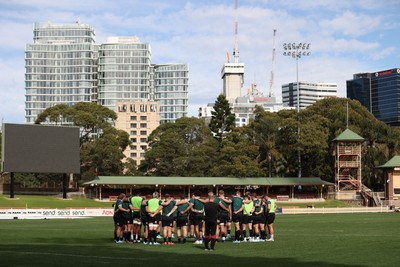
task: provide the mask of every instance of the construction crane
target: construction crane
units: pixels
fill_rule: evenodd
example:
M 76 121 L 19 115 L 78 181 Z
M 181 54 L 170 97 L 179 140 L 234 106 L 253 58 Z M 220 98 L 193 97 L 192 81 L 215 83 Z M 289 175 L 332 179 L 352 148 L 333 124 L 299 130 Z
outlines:
M 274 84 L 274 80 L 275 64 L 275 56 L 276 52 L 275 45 L 275 39 L 277 30 L 275 29 L 273 29 L 273 41 L 272 58 L 272 65 L 271 76 L 269 86 L 270 84 L 269 91 L 269 97 L 270 97 L 274 96 L 274 92 L 273 88 Z
M 235 0 L 235 39 L 233 55 L 234 57 L 234 61 L 235 63 L 239 63 L 239 57 L 238 40 L 238 0 Z

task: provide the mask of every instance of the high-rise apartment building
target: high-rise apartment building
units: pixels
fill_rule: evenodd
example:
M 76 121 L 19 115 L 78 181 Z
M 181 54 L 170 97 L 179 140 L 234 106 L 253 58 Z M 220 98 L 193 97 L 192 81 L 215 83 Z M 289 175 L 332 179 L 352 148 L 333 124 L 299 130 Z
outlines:
M 160 123 L 175 122 L 176 119 L 187 116 L 188 98 L 188 88 L 189 72 L 187 64 L 162 64 L 160 65 L 153 65 L 153 70 L 155 72 L 151 75 L 153 78 L 152 83 L 154 87 L 154 99 L 160 103 Z M 149 91 L 153 92 L 153 88 Z
M 124 151 L 124 155 L 128 158 L 135 160 L 138 166 L 144 158 L 144 154 L 148 148 L 148 136 L 160 125 L 160 118 L 159 103 L 154 101 L 140 101 L 136 102 L 117 102 L 116 105 L 115 112 L 117 113 L 118 117 L 115 123 L 115 128 L 126 131 L 130 137 L 131 145 Z
M 364 106 L 378 119 L 392 126 L 400 126 L 400 68 L 392 69 L 369 73 L 361 73 L 353 75 L 353 79 L 347 81 L 347 96 L 348 98 L 357 100 Z
M 283 105 L 293 107 L 297 107 L 297 101 L 300 101 L 299 104 L 301 110 L 313 104 L 318 100 L 328 97 L 337 97 L 337 85 L 333 83 L 317 83 L 299 82 L 299 100 L 297 98 L 297 82 L 282 85 L 282 97 Z
M 95 44 L 95 32 L 89 25 L 78 22 L 70 24 L 35 23 L 33 43 L 26 46 L 25 66 L 26 70 L 25 79 L 26 96 L 25 105 L 25 119 L 26 123 L 34 123 L 38 115 L 47 108 L 59 104 L 63 104 L 72 105 L 78 102 L 85 102 L 96 101 L 97 93 L 97 47 Z
M 140 42 L 139 37 L 108 37 L 105 44 L 101 44 L 99 50 L 98 77 L 98 103 L 115 111 L 115 106 L 117 102 L 126 101 L 144 101 L 149 100 L 150 75 L 151 57 L 150 44 Z
M 28 44 L 26 50 L 26 123 L 33 123 L 39 114 L 47 108 L 59 104 L 72 105 L 80 101 L 95 102 L 114 110 L 117 102 L 158 101 L 161 118 L 161 123 L 172 122 L 181 117 L 187 116 L 188 96 L 188 66 L 184 64 L 152 64 L 150 45 L 140 41 L 138 37 L 131 36 L 109 37 L 104 44 L 95 45 L 94 31 L 89 25 L 78 22 L 71 24 L 36 23 L 34 27 L 34 44 Z

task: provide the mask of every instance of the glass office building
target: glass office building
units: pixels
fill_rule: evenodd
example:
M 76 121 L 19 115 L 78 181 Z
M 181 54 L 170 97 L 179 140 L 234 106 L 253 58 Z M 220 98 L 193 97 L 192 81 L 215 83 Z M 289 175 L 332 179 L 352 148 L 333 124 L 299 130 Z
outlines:
M 364 106 L 378 119 L 392 126 L 400 126 L 400 69 L 391 69 L 389 70 L 380 71 L 372 73 L 361 73 L 353 75 L 353 79 L 347 81 L 347 96 L 348 98 L 357 100 Z
M 154 100 L 160 102 L 160 123 L 175 122 L 176 119 L 187 116 L 188 98 L 188 78 L 189 72 L 187 64 L 164 64 L 162 65 L 154 65 L 153 68 L 154 73 L 152 75 L 154 79 Z
M 105 44 L 100 45 L 99 53 L 98 74 L 98 103 L 115 111 L 115 106 L 117 102 L 136 101 L 149 101 L 150 85 L 151 51 L 149 44 L 140 42 L 139 38 L 135 37 L 109 37 Z
M 95 44 L 95 31 L 88 25 L 78 22 L 70 24 L 34 23 L 34 35 L 32 44 L 27 44 L 25 54 L 25 66 L 26 70 L 25 79 L 25 119 L 26 123 L 34 123 L 38 115 L 47 108 L 59 104 L 63 104 L 72 105 L 78 102 L 84 101 L 88 102 L 92 101 L 96 101 L 97 91 L 97 47 Z

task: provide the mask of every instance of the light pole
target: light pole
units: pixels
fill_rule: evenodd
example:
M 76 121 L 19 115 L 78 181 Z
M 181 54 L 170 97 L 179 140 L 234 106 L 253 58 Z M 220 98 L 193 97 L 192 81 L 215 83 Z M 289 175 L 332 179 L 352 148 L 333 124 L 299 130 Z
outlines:
M 300 90 L 299 86 L 298 69 L 298 59 L 302 57 L 303 56 L 309 56 L 310 54 L 310 43 L 284 43 L 283 46 L 284 50 L 285 50 L 283 54 L 285 56 L 289 56 L 296 59 L 296 65 L 297 95 L 297 111 L 299 114 L 300 110 L 300 95 L 299 90 Z M 298 178 L 301 178 L 302 174 L 301 163 L 301 153 L 299 148 L 298 151 Z M 300 138 L 300 127 L 298 127 L 298 138 Z

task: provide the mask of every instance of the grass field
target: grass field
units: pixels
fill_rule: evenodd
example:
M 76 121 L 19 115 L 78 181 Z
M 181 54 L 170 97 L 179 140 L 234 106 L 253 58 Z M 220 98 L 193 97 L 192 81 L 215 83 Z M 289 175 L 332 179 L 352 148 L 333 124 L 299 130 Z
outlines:
M 233 244 L 229 242 L 216 244 L 216 251 L 206 253 L 201 246 L 190 243 L 171 246 L 152 246 L 140 244 L 116 244 L 112 242 L 113 223 L 111 218 L 32 220 L 0 220 L 0 266 L 120 266 L 237 266 L 336 266 L 398 266 L 400 258 L 400 213 L 395 213 L 375 214 L 295 215 L 285 215 L 277 216 L 275 226 L 276 231 L 275 242 Z
M 90 208 L 95 207 L 108 208 L 112 207 L 110 202 L 103 202 L 95 201 L 91 199 L 81 198 L 74 198 L 65 200 L 54 196 L 43 196 L 21 195 L 16 195 L 14 200 L 9 199 L 8 196 L 0 195 L 0 207 L 15 208 L 56 208 L 85 207 Z M 277 205 L 281 207 L 289 206 L 293 207 L 294 206 L 301 208 L 306 208 L 307 205 L 314 204 L 315 207 L 346 207 L 348 206 L 345 202 L 341 201 L 332 200 L 332 201 L 309 203 L 303 203 L 281 202 Z
M 97 208 L 95 207 L 104 208 L 111 208 L 111 202 L 103 202 L 95 201 L 91 199 L 84 198 L 80 198 L 64 199 L 53 196 L 43 196 L 21 195 L 16 195 L 14 199 L 9 199 L 8 196 L 0 195 L 0 207 L 17 208 L 65 208 L 76 207 Z

